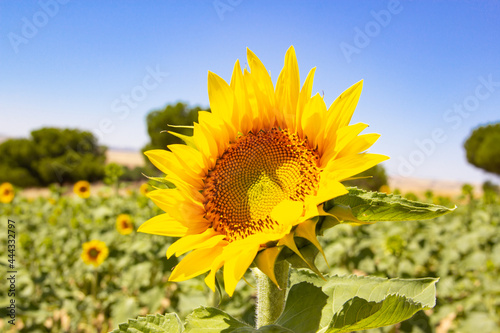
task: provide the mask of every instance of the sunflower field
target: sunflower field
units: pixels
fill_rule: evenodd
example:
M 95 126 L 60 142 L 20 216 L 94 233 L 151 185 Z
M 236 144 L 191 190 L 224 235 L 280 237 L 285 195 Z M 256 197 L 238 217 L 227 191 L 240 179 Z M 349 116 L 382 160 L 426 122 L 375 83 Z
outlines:
M 167 281 L 172 269 L 179 262 L 176 257 L 166 259 L 165 254 L 174 238 L 142 234 L 135 231 L 139 225 L 161 211 L 143 194 L 147 184 L 140 187 L 131 183 L 117 192 L 115 188 L 104 186 L 97 190 L 89 185 L 87 199 L 72 193 L 70 188 L 52 187 L 49 196 L 26 198 L 20 189 L 10 203 L 0 203 L 0 215 L 5 229 L 8 219 L 15 222 L 16 251 L 14 264 L 16 269 L 15 296 L 17 310 L 15 326 L 8 325 L 8 316 L 2 314 L 1 331 L 10 332 L 108 332 L 129 319 L 140 315 L 176 312 L 183 319 L 194 309 L 203 306 L 216 306 L 242 321 L 253 324 L 255 307 L 255 279 L 248 271 L 238 284 L 233 297 L 223 296 L 220 302 L 200 277 L 177 283 Z M 371 275 L 383 277 L 440 277 L 437 287 L 437 305 L 431 310 L 421 311 L 407 321 L 377 330 L 386 332 L 500 332 L 500 285 L 497 280 L 500 273 L 500 210 L 497 198 L 489 196 L 486 200 L 482 198 L 455 198 L 463 203 L 452 213 L 438 218 L 431 223 L 418 222 L 380 223 L 369 226 L 340 225 L 328 230 L 320 240 L 330 267 L 318 258 L 317 265 L 321 272 L 331 275 Z M 100 241 L 90 250 L 107 252 L 103 260 L 87 263 L 86 259 L 96 256 L 84 245 L 92 241 Z M 2 312 L 9 306 L 7 279 L 2 279 L 0 290 Z M 7 253 L 2 251 L 1 265 L 2 275 L 6 277 L 9 263 Z M 7 249 L 7 239 L 2 235 L 1 248 Z

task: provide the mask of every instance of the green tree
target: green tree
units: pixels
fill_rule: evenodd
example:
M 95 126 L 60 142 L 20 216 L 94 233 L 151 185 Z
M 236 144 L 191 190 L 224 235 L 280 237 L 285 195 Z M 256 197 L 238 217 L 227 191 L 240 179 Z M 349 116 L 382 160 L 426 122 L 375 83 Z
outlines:
M 465 149 L 468 162 L 477 167 L 500 176 L 500 123 L 477 127 L 471 134 L 464 144 Z
M 55 183 L 74 182 L 80 180 L 94 181 L 102 179 L 104 175 L 105 153 L 105 147 L 99 146 L 96 139 L 91 133 L 74 129 L 42 128 L 31 132 L 31 139 L 11 139 L 0 144 L 0 154 L 2 158 L 0 162 L 0 182 L 6 181 L 22 187 L 33 186 L 43 186 Z

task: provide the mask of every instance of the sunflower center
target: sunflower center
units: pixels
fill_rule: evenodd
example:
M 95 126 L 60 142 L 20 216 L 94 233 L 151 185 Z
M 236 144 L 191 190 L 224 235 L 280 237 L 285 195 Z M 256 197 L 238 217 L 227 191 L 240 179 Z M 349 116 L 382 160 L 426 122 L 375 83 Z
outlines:
M 319 184 L 320 170 L 318 166 L 319 156 L 317 151 L 309 148 L 307 141 L 285 130 L 274 128 L 269 131 L 261 131 L 257 134 L 249 133 L 238 138 L 222 155 L 208 175 L 203 193 L 206 199 L 205 205 L 206 217 L 212 224 L 213 228 L 225 234 L 228 241 L 242 239 L 257 232 L 273 229 L 278 223 L 269 217 L 274 207 L 284 200 L 302 201 L 306 196 L 315 194 Z
M 125 229 L 129 228 L 129 225 L 127 221 L 125 220 L 123 220 L 121 224 L 122 224 L 122 228 Z
M 88 253 L 89 257 L 93 259 L 96 259 L 98 256 L 100 252 L 99 250 L 95 248 L 91 248 Z
M 9 189 L 4 189 L 3 195 L 5 196 L 9 196 L 11 192 L 10 191 Z
M 86 186 L 82 186 L 78 189 L 80 190 L 78 191 L 83 193 L 87 191 L 87 187 Z

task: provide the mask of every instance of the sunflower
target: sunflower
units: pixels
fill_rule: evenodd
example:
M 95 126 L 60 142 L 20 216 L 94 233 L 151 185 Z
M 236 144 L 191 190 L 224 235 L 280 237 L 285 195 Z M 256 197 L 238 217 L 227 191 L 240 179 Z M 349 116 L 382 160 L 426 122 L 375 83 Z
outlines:
M 141 184 L 141 185 L 139 190 L 141 194 L 146 195 L 148 194 L 146 193 L 150 192 L 150 189 L 148 183 L 145 183 Z
M 382 185 L 381 187 L 380 185 L 379 192 L 380 192 L 388 194 L 392 193 L 390 191 L 390 187 L 387 185 Z
M 362 80 L 348 89 L 327 108 L 320 94 L 311 95 L 315 67 L 310 71 L 301 89 L 295 49 L 291 46 L 286 54 L 284 66 L 274 87 L 267 70 L 254 53 L 247 49 L 247 57 L 250 70 L 242 70 L 237 60 L 229 84 L 212 72 L 208 73 L 208 90 L 211 112 L 200 111 L 192 137 L 184 138 L 188 145 L 168 145 L 169 150 L 150 150 L 145 153 L 153 164 L 166 174 L 165 180 L 174 184 L 176 189 L 157 189 L 147 195 L 165 212 L 145 222 L 137 231 L 181 238 L 168 248 L 167 256 L 187 254 L 175 268 L 169 278 L 170 281 L 183 281 L 207 272 L 205 283 L 215 291 L 215 274 L 222 266 L 226 292 L 231 296 L 238 282 L 253 262 L 277 284 L 274 274 L 274 265 L 281 250 L 287 247 L 302 257 L 294 240 L 295 236 L 307 239 L 322 251 L 315 233 L 316 221 L 315 217 L 326 214 L 322 208 L 324 202 L 348 192 L 341 182 L 387 159 L 385 156 L 364 152 L 379 138 L 378 134 L 359 135 L 368 125 L 361 123 L 348 125 L 362 90 Z
M 90 185 L 88 181 L 85 181 L 81 180 L 83 181 L 78 181 L 78 182 L 74 184 L 73 191 L 76 194 L 80 197 L 83 198 L 88 198 L 90 195 Z
M 117 217 L 116 222 L 116 228 L 119 233 L 123 235 L 127 235 L 131 233 L 134 229 L 134 227 L 130 217 L 128 214 L 121 214 Z
M 108 257 L 109 252 L 107 247 L 105 243 L 101 241 L 97 240 L 93 240 L 82 245 L 83 250 L 81 254 L 81 257 L 85 264 L 90 265 L 97 267 L 101 265 L 104 260 Z
M 13 185 L 7 182 L 0 184 L 0 202 L 5 203 L 9 203 L 13 200 L 15 195 Z

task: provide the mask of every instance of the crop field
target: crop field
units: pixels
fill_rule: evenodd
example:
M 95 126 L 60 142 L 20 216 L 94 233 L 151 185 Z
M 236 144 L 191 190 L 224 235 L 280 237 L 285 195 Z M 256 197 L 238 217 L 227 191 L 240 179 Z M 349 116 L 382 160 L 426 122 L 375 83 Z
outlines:
M 16 324 L 12 326 L 7 323 L 8 317 L 2 316 L 0 330 L 8 332 L 108 332 L 127 319 L 150 313 L 177 312 L 182 319 L 194 308 L 201 306 L 218 306 L 229 313 L 252 324 L 254 319 L 255 282 L 249 271 L 231 299 L 226 294 L 219 305 L 216 295 L 203 283 L 203 277 L 177 283 L 167 281 L 171 271 L 178 261 L 175 257 L 167 260 L 165 253 L 173 238 L 137 233 L 137 229 L 141 223 L 161 212 L 136 186 L 119 192 L 110 187 L 92 188 L 90 198 L 80 198 L 63 188 L 52 188 L 49 196 L 25 198 L 21 190 L 11 203 L 0 204 L 0 212 L 3 228 L 7 229 L 7 221 L 14 226 L 16 243 L 15 252 L 2 252 L 1 264 L 2 278 L 14 267 L 15 273 Z M 437 306 L 433 309 L 417 313 L 413 318 L 395 326 L 378 329 L 383 332 L 500 332 L 500 210 L 497 198 L 463 198 L 433 199 L 452 207 L 455 202 L 461 203 L 453 213 L 428 221 L 389 223 L 382 222 L 363 226 L 339 225 L 331 229 L 320 239 L 330 266 L 319 256 L 316 262 L 322 273 L 344 275 L 350 274 L 408 278 L 429 277 L 440 277 L 437 287 Z M 109 250 L 109 256 L 97 267 L 86 265 L 81 256 L 83 244 L 92 240 L 103 241 Z M 117 218 L 122 214 L 128 215 L 134 227 L 131 233 L 122 235 L 117 228 Z M 0 286 L 0 304 L 3 312 L 9 305 L 9 281 L 3 278 Z M 7 249 L 6 232 L 2 232 L 1 249 Z

